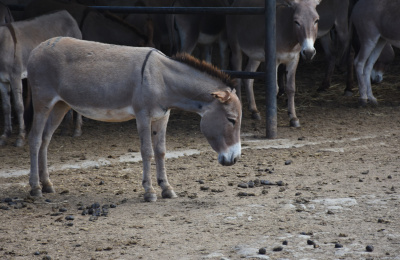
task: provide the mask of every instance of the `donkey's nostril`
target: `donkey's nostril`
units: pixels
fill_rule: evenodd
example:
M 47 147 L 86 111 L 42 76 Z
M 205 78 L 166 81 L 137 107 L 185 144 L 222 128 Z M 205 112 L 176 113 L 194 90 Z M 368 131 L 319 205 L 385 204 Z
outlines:
M 237 157 L 235 157 L 233 161 L 234 165 L 237 161 Z

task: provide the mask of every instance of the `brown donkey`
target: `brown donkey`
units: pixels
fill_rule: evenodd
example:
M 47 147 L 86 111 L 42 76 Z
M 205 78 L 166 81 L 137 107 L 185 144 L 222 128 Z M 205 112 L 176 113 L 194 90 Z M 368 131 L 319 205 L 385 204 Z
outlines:
M 28 81 L 31 88 L 34 113 L 32 128 L 30 134 L 30 153 L 31 161 L 30 182 L 32 195 L 39 196 L 44 192 L 54 192 L 53 186 L 50 180 L 47 165 L 47 150 L 51 137 L 67 111 L 71 108 L 90 119 L 113 122 L 127 121 L 135 118 L 141 142 L 141 153 L 143 161 L 143 186 L 145 190 L 144 201 L 156 201 L 157 197 L 151 182 L 150 165 L 154 152 L 157 174 L 157 182 L 162 187 L 162 198 L 172 198 L 176 196 L 168 181 L 164 166 L 166 130 L 171 108 L 176 108 L 198 113 L 202 117 L 200 125 L 201 130 L 214 150 L 219 154 L 218 160 L 221 165 L 234 165 L 241 153 L 240 135 L 241 117 L 241 107 L 240 102 L 233 88 L 233 83 L 228 76 L 207 63 L 198 60 L 188 55 L 180 55 L 171 59 L 155 49 L 112 45 L 60 37 L 50 39 L 37 47 L 31 54 L 28 65 Z
M 316 52 L 313 46 L 317 36 L 319 18 L 316 8 L 320 1 L 318 0 L 277 0 L 276 21 L 276 69 L 281 64 L 285 64 L 288 72 L 287 76 L 286 93 L 288 97 L 288 111 L 290 119 L 290 125 L 294 127 L 299 127 L 300 123 L 296 115 L 294 99 L 295 93 L 295 75 L 300 55 L 307 60 L 311 60 L 314 56 Z M 263 16 L 255 15 L 228 15 L 226 21 L 228 41 L 232 51 L 231 63 L 234 70 L 242 71 L 242 51 L 250 58 L 245 71 L 256 71 L 260 63 L 264 61 L 265 24 Z M 260 119 L 260 115 L 255 103 L 253 89 L 253 79 L 246 79 L 244 83 L 250 108 L 253 118 Z M 264 1 L 258 0 L 235 0 L 232 6 L 264 7 Z M 240 98 L 240 83 L 238 86 L 238 94 Z

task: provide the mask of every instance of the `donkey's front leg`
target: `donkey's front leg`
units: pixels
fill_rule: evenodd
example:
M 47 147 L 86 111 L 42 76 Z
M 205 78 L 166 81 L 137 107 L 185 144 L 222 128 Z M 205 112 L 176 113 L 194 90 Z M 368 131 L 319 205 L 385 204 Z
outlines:
M 12 77 L 11 82 L 11 89 L 13 94 L 15 110 L 17 115 L 19 126 L 19 132 L 17 140 L 15 144 L 16 147 L 22 147 L 25 143 L 25 135 L 26 137 L 25 125 L 23 116 L 24 112 L 23 95 L 23 89 L 22 82 L 20 77 Z
M 156 202 L 157 198 L 155 191 L 152 185 L 151 176 L 151 160 L 153 156 L 152 142 L 151 137 L 151 119 L 146 115 L 137 115 L 137 120 L 136 118 L 138 132 L 139 134 L 141 145 L 140 150 L 141 148 L 141 153 L 143 165 L 143 172 L 142 185 L 145 190 L 144 199 L 147 202 Z
M 287 65 L 287 72 L 288 70 L 287 79 L 287 83 L 285 92 L 286 92 L 288 100 L 288 112 L 290 120 L 290 126 L 293 127 L 300 127 L 300 123 L 298 118 L 297 117 L 295 109 L 295 76 L 298 63 L 298 60 L 299 56 L 296 57 L 298 58 L 288 64 Z
M 162 198 L 176 198 L 177 196 L 170 185 L 167 178 L 165 167 L 165 161 L 166 145 L 165 147 L 166 139 L 166 133 L 167 125 L 169 117 L 169 110 L 164 117 L 153 122 L 152 123 L 153 148 L 155 153 L 155 157 L 157 174 L 157 180 L 158 184 L 162 189 Z

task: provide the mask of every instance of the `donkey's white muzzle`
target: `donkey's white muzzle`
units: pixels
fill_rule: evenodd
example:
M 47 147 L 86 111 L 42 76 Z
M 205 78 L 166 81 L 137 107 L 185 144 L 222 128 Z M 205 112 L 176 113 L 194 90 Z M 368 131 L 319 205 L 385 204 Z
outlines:
M 240 142 L 236 144 L 228 148 L 229 149 L 225 152 L 223 152 L 219 153 L 218 160 L 219 163 L 224 166 L 230 166 L 236 163 L 239 158 L 240 158 L 241 152 L 241 146 Z

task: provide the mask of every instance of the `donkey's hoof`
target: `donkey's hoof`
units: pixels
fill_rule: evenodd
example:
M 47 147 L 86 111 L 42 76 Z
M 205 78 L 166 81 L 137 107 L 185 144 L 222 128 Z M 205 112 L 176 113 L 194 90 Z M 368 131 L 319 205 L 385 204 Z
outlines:
M 80 130 L 75 130 L 73 134 L 73 137 L 80 137 L 82 135 L 82 131 Z
M 144 198 L 145 202 L 155 202 L 157 201 L 157 197 L 155 193 L 150 192 L 146 192 L 144 195 Z
M 300 123 L 298 118 L 292 118 L 290 121 L 290 126 L 293 127 L 300 127 Z
M 378 106 L 378 102 L 376 98 L 374 97 L 369 97 L 368 99 L 369 103 L 373 106 Z
M 23 147 L 25 143 L 25 140 L 21 139 L 17 139 L 16 143 L 15 144 L 16 147 Z
M 162 198 L 170 199 L 172 198 L 176 198 L 178 197 L 172 189 L 165 189 L 167 190 L 163 190 L 162 193 Z
M 30 191 L 30 195 L 34 197 L 42 197 L 42 192 L 40 188 L 36 188 L 34 189 L 33 189 Z
M 259 121 L 261 120 L 261 117 L 259 112 L 252 112 L 252 119 Z
M 353 96 L 354 92 L 353 94 L 353 91 L 347 90 L 344 91 L 344 96 L 350 97 Z
M 51 185 L 46 185 L 48 186 L 43 186 L 42 191 L 42 192 L 47 193 L 55 193 L 55 190 L 53 186 Z
M 368 103 L 368 101 L 369 100 L 365 99 L 360 98 L 359 101 L 359 106 L 364 107 L 366 107 Z

